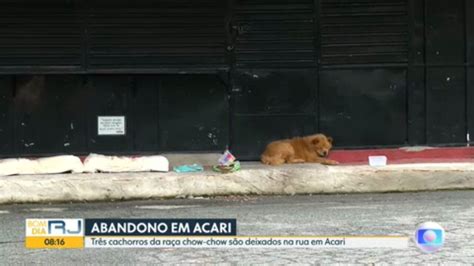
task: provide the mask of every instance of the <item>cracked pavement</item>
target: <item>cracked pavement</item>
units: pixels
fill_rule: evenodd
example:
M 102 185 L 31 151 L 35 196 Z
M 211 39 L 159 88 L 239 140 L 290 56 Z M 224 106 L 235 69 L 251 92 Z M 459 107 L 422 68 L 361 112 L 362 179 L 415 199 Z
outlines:
M 276 263 L 282 264 L 343 263 L 371 264 L 386 263 L 420 264 L 425 263 L 447 263 L 474 264 L 474 191 L 443 191 L 437 192 L 371 194 L 289 196 L 239 196 L 203 198 L 71 204 L 36 204 L 0 205 L 0 261 L 9 264 L 17 263 L 62 264 L 123 264 L 136 263 L 143 264 L 160 263 L 183 264 L 222 263 L 245 264 Z M 443 226 L 446 231 L 446 245 L 436 254 L 424 254 L 410 241 L 408 249 L 215 249 L 95 249 L 73 250 L 29 250 L 24 248 L 25 218 L 237 218 L 238 235 L 395 235 L 412 236 L 418 224 L 427 221 L 434 221 Z

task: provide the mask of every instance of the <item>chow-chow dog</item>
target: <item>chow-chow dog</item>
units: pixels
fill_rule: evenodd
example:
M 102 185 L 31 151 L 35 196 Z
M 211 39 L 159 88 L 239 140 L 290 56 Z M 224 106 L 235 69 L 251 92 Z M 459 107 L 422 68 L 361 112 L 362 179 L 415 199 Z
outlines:
M 298 137 L 290 139 L 279 140 L 269 143 L 261 156 L 262 163 L 270 165 L 278 165 L 286 163 L 319 163 L 329 165 L 335 165 L 339 162 L 325 158 L 327 157 L 332 146 L 333 139 L 322 134 L 313 135 L 302 137 Z

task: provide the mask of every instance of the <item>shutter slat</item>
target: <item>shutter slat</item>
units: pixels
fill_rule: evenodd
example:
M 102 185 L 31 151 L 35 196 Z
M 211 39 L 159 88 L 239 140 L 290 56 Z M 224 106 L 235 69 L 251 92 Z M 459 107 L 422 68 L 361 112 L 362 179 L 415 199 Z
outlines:
M 407 4 L 406 0 L 322 0 L 321 19 L 321 63 L 326 65 L 343 64 L 397 63 L 407 63 L 408 59 L 408 23 Z

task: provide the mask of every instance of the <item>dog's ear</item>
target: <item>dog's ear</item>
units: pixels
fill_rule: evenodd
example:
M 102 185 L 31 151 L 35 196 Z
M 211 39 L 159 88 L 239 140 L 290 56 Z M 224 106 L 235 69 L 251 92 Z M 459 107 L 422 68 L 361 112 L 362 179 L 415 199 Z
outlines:
M 317 145 L 320 141 L 320 139 L 316 137 L 317 138 L 315 138 L 310 142 L 314 145 Z
M 327 139 L 332 145 L 333 142 L 333 138 L 329 136 L 328 135 Z

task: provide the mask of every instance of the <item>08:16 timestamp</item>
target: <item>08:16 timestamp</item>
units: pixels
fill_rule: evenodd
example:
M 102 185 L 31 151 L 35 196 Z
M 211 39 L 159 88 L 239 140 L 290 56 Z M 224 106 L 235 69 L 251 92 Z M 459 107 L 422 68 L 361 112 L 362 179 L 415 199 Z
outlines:
M 62 238 L 47 238 L 44 240 L 44 244 L 48 246 L 64 246 L 65 244 L 65 240 Z

